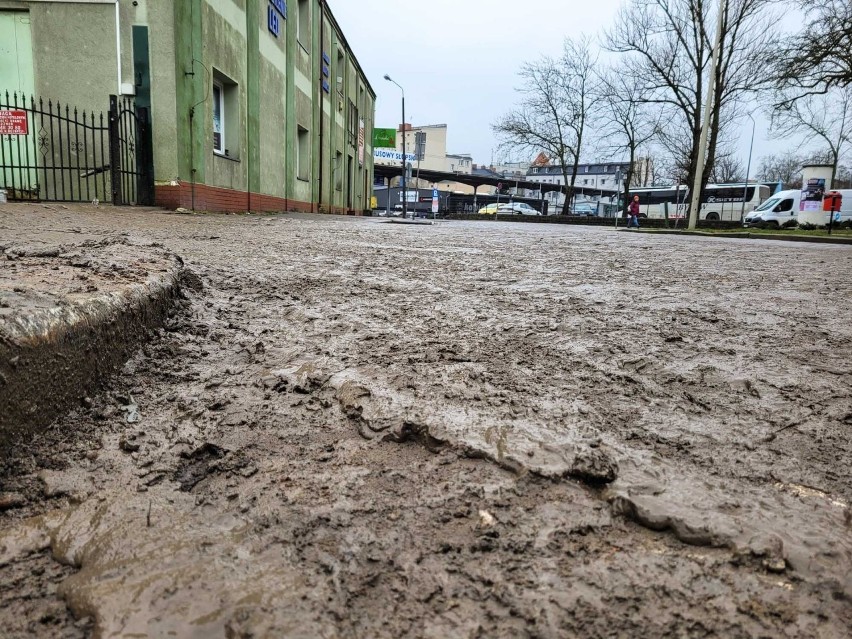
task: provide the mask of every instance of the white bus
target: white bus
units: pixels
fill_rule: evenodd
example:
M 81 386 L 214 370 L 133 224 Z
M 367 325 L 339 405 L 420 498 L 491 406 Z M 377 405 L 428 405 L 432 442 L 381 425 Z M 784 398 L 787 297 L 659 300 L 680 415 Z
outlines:
M 701 202 L 700 219 L 715 221 L 739 221 L 770 197 L 772 188 L 765 184 L 709 184 L 706 188 L 704 196 Z M 633 188 L 629 191 L 630 200 L 637 194 L 640 199 L 640 216 L 650 218 L 665 218 L 667 209 L 669 219 L 686 219 L 690 201 L 689 189 L 682 185 L 667 187 Z M 745 207 L 743 205 L 745 194 Z

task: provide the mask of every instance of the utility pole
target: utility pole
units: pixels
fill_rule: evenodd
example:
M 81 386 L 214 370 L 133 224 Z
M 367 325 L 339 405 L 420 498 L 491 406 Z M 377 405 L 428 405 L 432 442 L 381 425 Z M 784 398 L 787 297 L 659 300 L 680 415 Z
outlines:
M 402 164 L 401 187 L 403 207 L 403 219 L 407 219 L 407 199 L 406 176 L 407 171 L 406 152 L 406 135 L 405 104 L 405 95 L 403 87 L 386 74 L 383 79 L 394 84 L 400 89 L 402 96 L 402 123 L 401 127 L 402 139 Z
M 702 180 L 705 171 L 708 137 L 713 109 L 716 105 L 714 99 L 716 81 L 717 83 L 719 61 L 723 36 L 724 19 L 727 12 L 728 0 L 719 0 L 719 11 L 715 46 L 713 51 L 703 123 L 701 131 L 695 175 L 691 195 L 690 213 L 688 229 L 695 230 L 698 221 Z
M 756 124 L 752 114 L 754 112 L 750 112 L 746 115 L 752 120 L 752 129 L 750 149 L 748 158 L 747 169 L 745 177 L 745 184 L 741 214 L 741 223 L 745 216 L 745 207 L 748 196 L 749 177 L 753 153 Z M 757 189 L 757 183 L 755 187 Z
M 419 196 L 420 186 L 419 182 L 420 178 L 420 168 L 421 162 L 425 157 L 426 133 L 422 131 L 417 131 L 415 134 L 415 151 L 417 159 L 417 175 L 415 183 L 415 189 L 417 193 L 417 204 L 415 204 L 415 210 L 413 214 L 413 218 L 416 218 L 416 211 L 420 198 Z

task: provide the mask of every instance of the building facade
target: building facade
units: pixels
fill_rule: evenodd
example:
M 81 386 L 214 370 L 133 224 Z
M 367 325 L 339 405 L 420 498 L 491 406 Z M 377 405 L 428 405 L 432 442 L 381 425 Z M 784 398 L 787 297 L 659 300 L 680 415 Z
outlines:
M 0 92 L 22 92 L 93 113 L 105 110 L 111 94 L 130 96 L 150 111 L 156 203 L 166 207 L 226 211 L 306 211 L 356 213 L 370 209 L 373 168 L 372 134 L 375 94 L 325 0 L 0 0 Z
M 623 181 L 630 163 L 598 163 L 596 164 L 582 164 L 578 165 L 575 183 L 575 187 L 593 190 L 598 188 L 611 191 L 618 188 L 619 178 Z M 565 185 L 565 179 L 562 173 L 562 167 L 557 165 L 534 163 L 527 171 L 526 179 L 533 182 L 557 185 Z M 552 206 L 561 207 L 564 203 L 565 195 L 558 192 L 552 192 L 545 195 Z M 587 193 L 584 199 L 594 200 L 593 194 Z M 526 195 L 532 197 L 535 192 L 529 191 Z

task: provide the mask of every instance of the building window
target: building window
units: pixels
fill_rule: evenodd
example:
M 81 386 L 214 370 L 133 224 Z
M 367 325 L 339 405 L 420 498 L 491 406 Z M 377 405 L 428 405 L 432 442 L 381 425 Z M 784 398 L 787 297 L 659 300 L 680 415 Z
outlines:
M 353 146 L 357 145 L 358 132 L 359 112 L 355 103 L 351 99 L 349 101 L 347 128 L 348 138 L 348 143 Z M 410 136 L 406 134 L 406 140 L 410 141 Z M 408 144 L 409 148 L 412 145 Z
M 310 0 L 298 0 L 298 41 L 307 49 L 309 49 L 311 41 L 310 34 Z
M 239 156 L 240 129 L 239 124 L 239 86 L 225 75 L 214 69 L 212 87 L 212 118 L 213 150 L 215 154 L 232 158 L 237 160 Z
M 297 126 L 297 178 L 309 182 L 311 169 L 310 142 L 309 131 L 301 126 Z
M 224 100 L 224 90 L 222 85 L 218 82 L 214 82 L 213 89 L 213 148 L 215 153 L 224 155 L 225 149 L 225 140 L 224 136 L 225 132 L 224 111 L 225 113 Z
M 337 79 L 336 77 L 338 93 L 343 96 L 345 72 L 345 56 L 342 49 L 337 49 L 337 64 L 336 69 Z
M 583 185 L 588 185 L 588 179 L 584 179 L 583 183 L 585 184 Z
M 335 189 L 338 191 L 342 191 L 343 185 L 343 154 L 337 151 L 334 169 L 335 173 Z
M 601 182 L 601 186 L 607 185 L 606 184 L 606 179 L 602 179 Z

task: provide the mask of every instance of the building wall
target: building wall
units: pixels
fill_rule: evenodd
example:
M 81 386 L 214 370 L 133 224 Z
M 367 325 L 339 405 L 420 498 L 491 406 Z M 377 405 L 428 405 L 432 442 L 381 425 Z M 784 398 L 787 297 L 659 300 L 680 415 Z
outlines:
M 375 95 L 324 0 L 307 0 L 308 26 L 299 37 L 299 0 L 287 1 L 287 18 L 279 17 L 279 36 L 272 34 L 269 21 L 270 0 L 177 0 L 120 0 L 121 82 L 132 94 L 134 81 L 133 25 L 148 26 L 155 178 L 159 200 L 167 205 L 192 206 L 194 191 L 200 201 L 228 203 L 228 208 L 254 208 L 257 202 L 280 209 L 336 211 L 363 211 L 371 206 L 373 157 L 371 145 Z M 88 111 L 108 111 L 109 95 L 120 92 L 115 31 L 115 3 L 110 0 L 81 2 L 24 0 L 0 0 L 0 10 L 28 10 L 31 21 L 35 95 Z M 213 152 L 213 81 L 225 87 L 227 156 Z M 299 130 L 307 132 L 302 156 L 307 168 L 299 175 Z M 350 99 L 357 109 L 354 136 L 348 128 Z M 359 121 L 364 120 L 363 163 L 359 153 Z M 0 76 L 0 92 L 12 84 Z
M 416 151 L 416 133 L 421 132 L 426 133 L 426 143 L 424 159 L 419 163 L 422 170 L 447 171 L 447 124 L 415 126 L 407 125 L 404 132 L 400 127 L 397 137 L 397 151 L 402 151 L 403 136 L 405 140 L 406 152 L 412 154 Z M 417 166 L 416 160 L 413 166 Z

